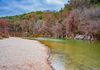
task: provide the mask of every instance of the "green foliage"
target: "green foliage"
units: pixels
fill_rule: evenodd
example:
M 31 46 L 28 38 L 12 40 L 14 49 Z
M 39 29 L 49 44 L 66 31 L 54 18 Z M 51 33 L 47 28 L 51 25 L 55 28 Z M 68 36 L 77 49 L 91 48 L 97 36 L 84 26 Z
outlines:
M 100 8 L 100 3 L 96 4 L 95 5 L 95 6 Z
M 91 0 L 89 1 L 93 4 L 97 4 L 100 3 L 100 0 Z

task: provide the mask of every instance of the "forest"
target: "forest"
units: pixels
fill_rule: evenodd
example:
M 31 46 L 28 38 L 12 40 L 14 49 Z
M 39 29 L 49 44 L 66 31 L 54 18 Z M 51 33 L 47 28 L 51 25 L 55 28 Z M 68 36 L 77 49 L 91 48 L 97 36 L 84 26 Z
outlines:
M 65 4 L 65 7 L 63 8 L 59 11 L 40 11 L 28 13 L 20 15 L 13 16 L 1 17 L 0 18 L 0 38 L 12 36 L 21 37 L 43 37 L 56 38 L 73 39 L 91 40 L 100 40 L 100 1 L 98 0 L 70 0 L 68 4 Z

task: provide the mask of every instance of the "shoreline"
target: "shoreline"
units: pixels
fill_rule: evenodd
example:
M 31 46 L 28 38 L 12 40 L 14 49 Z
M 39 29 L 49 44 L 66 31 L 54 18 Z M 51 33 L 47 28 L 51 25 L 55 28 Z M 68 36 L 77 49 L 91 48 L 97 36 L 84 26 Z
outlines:
M 48 56 L 47 61 L 48 63 L 47 64 L 52 68 L 50 69 L 55 70 L 51 64 L 51 59 L 50 61 L 51 56 L 51 52 L 49 48 L 44 44 L 39 41 L 38 42 L 46 48 L 47 48 L 47 54 Z M 28 40 L 30 40 L 29 38 Z M 36 39 L 35 41 L 37 41 Z
M 51 59 L 50 61 L 51 56 L 51 52 L 49 48 L 44 44 L 39 41 L 38 42 L 44 46 L 46 49 L 47 47 L 47 53 L 48 57 L 47 59 L 48 65 L 52 68 L 50 69 L 55 70 L 51 64 Z M 36 41 L 37 41 L 37 40 L 36 39 Z
M 50 61 L 51 56 L 51 52 L 49 48 L 47 47 L 46 46 L 46 45 L 44 46 L 48 49 L 48 54 L 47 52 L 48 56 L 47 61 L 48 61 L 48 65 L 50 65 L 52 70 L 55 70 L 51 64 L 51 59 Z
M 24 70 L 22 69 L 27 70 L 54 70 L 52 66 L 49 57 L 50 59 L 50 51 L 48 47 L 47 47 L 43 44 L 38 41 L 32 40 L 23 39 L 15 37 L 12 37 L 8 38 L 0 40 L 0 52 L 1 50 L 0 57 L 0 61 L 1 59 L 0 64 L 0 69 L 3 70 L 7 68 L 7 70 L 15 70 L 13 69 Z

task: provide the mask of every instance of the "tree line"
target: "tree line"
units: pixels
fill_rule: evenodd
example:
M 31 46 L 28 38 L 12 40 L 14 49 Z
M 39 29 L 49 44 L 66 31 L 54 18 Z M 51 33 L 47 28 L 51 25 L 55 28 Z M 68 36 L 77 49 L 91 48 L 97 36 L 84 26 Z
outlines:
M 39 11 L 30 13 L 17 16 L 9 17 L 5 17 L 1 18 L 0 23 L 0 27 L 2 31 L 3 28 L 1 27 L 5 26 L 8 27 L 7 31 L 9 31 L 9 35 L 12 36 L 29 37 L 39 36 L 56 38 L 68 38 L 66 39 L 73 38 L 71 39 L 78 38 L 92 40 L 100 40 L 100 5 L 99 7 L 100 1 L 98 0 L 70 0 L 68 4 L 65 5 L 64 9 L 62 9 L 58 12 L 52 12 L 48 11 L 44 12 Z M 2 23 L 6 23 L 7 22 L 8 25 L 3 25 L 1 26 Z M 2 35 L 5 31 L 4 32 L 0 31 Z M 3 21 L 5 20 L 7 21 L 5 22 L 1 22 Z M 7 34 L 8 36 L 8 32 L 6 32 Z

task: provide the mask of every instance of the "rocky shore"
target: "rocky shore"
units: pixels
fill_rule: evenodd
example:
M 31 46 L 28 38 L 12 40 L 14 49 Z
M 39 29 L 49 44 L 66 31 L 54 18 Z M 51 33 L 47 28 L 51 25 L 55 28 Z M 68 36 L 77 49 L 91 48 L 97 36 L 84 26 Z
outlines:
M 6 39 L 0 40 L 0 70 L 53 70 L 51 65 L 50 64 L 49 60 L 48 60 L 50 56 L 48 52 L 48 48 L 44 46 L 44 45 L 37 41 L 32 40 L 28 40 L 14 37 L 11 37 Z

